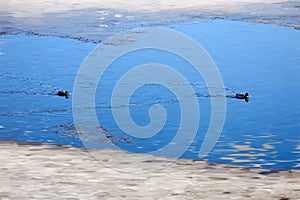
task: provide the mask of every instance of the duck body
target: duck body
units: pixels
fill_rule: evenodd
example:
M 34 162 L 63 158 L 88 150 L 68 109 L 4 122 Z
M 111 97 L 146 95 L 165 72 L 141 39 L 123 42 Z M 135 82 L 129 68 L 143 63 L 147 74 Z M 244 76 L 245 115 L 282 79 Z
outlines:
M 246 95 L 244 94 L 237 94 L 236 93 L 235 98 L 240 99 L 245 99 Z
M 246 102 L 250 101 L 249 100 L 249 94 L 247 93 L 243 94 L 237 94 L 236 93 L 235 98 L 240 99 L 245 99 Z

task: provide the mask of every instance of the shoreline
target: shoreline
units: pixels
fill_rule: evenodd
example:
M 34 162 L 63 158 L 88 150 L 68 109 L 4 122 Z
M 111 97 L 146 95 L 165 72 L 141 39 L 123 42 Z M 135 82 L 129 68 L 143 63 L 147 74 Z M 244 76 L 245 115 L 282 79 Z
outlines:
M 161 158 L 138 154 L 130 154 L 106 149 L 98 150 L 101 160 L 95 160 L 87 151 L 72 147 L 59 147 L 52 145 L 19 145 L 13 142 L 0 142 L 0 148 L 1 188 L 0 197 L 4 199 L 17 199 L 22 197 L 33 199 L 57 198 L 62 199 L 70 198 L 87 199 L 117 199 L 121 198 L 130 199 L 134 198 L 139 199 L 217 199 L 221 198 L 232 199 L 238 198 L 249 199 L 300 199 L 300 170 L 280 171 L 276 173 L 260 173 L 265 170 L 255 169 L 248 170 L 242 167 L 223 164 L 216 164 L 184 159 L 175 160 L 166 158 Z
M 98 156 L 98 153 L 94 154 L 95 151 L 107 151 L 106 150 L 110 151 L 123 154 L 130 155 L 133 157 L 136 155 L 146 159 L 147 158 L 155 160 L 165 160 L 169 162 L 173 162 L 178 160 L 181 161 L 198 162 L 202 162 L 207 164 L 208 165 L 219 165 L 227 167 L 229 166 L 235 168 L 239 168 L 244 170 L 251 171 L 261 174 L 274 174 L 282 172 L 288 172 L 292 171 L 299 172 L 300 174 L 300 169 L 296 168 L 291 168 L 286 169 L 282 168 L 265 168 L 261 167 L 247 166 L 237 163 L 230 163 L 214 162 L 201 159 L 187 158 L 178 158 L 176 159 L 174 158 L 161 155 L 156 155 L 145 153 L 136 153 L 130 152 L 123 150 L 119 150 L 102 148 L 96 149 L 93 151 L 94 149 L 88 149 L 85 147 L 69 145 L 57 144 L 53 143 L 33 142 L 29 141 L 7 140 L 1 140 L 0 143 L 0 147 L 3 143 L 4 145 L 9 144 L 20 146 L 40 147 L 43 148 L 43 146 L 47 146 L 47 148 L 60 150 L 61 149 L 75 149 L 79 151 L 82 151 L 87 153 L 96 160 L 98 159 L 94 157 L 94 155 Z
M 64 35 L 48 33 L 44 33 L 36 31 L 22 31 L 18 30 L 8 31 L 1 31 L 1 26 L 0 29 L 0 38 L 1 36 L 10 35 L 24 35 L 28 36 L 49 37 L 58 37 L 58 38 L 74 40 L 86 43 L 100 44 L 104 41 L 110 37 L 114 35 L 113 33 L 106 38 L 106 37 L 103 38 L 98 40 L 98 39 L 81 36 Z M 271 25 L 290 28 L 297 30 L 297 31 L 300 30 L 300 25 L 298 26 L 294 26 L 289 24 L 285 24 L 280 22 L 276 23 L 274 23 L 267 21 L 260 20 L 238 19 L 234 18 L 214 17 L 204 17 L 202 18 L 196 18 L 196 20 L 192 20 L 192 18 L 183 20 L 180 22 L 172 23 L 175 25 L 186 24 L 195 23 L 199 23 L 209 21 L 220 20 L 238 22 L 248 23 L 259 24 Z M 167 23 L 163 25 L 156 25 L 159 26 L 168 26 L 172 25 L 170 21 L 170 24 Z M 149 27 L 155 27 L 155 25 L 149 25 Z M 128 31 L 124 29 L 120 32 L 124 31 Z M 141 28 L 143 27 L 139 27 L 137 28 Z

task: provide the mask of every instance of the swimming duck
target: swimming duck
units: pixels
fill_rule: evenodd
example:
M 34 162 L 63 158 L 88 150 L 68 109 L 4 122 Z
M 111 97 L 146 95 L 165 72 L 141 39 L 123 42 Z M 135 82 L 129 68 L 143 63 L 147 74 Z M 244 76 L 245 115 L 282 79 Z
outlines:
M 245 99 L 246 102 L 250 101 L 249 100 L 249 94 L 247 93 L 243 94 L 237 94 L 236 93 L 235 98 L 240 99 Z
M 69 92 L 67 91 L 62 92 L 64 91 L 58 91 L 57 95 L 60 96 L 64 96 L 67 100 L 69 96 Z

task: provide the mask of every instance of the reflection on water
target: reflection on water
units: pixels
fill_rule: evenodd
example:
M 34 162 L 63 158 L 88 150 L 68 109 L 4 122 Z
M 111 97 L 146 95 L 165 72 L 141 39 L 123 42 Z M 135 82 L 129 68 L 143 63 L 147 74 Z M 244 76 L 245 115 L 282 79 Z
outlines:
M 274 168 L 281 169 L 300 168 L 300 140 L 298 132 L 300 128 L 300 108 L 297 104 L 300 94 L 299 90 L 300 82 L 298 78 L 299 72 L 300 32 L 293 29 L 270 25 L 264 25 L 226 21 L 208 21 L 204 22 L 179 25 L 171 27 L 188 35 L 205 47 L 218 66 L 224 80 L 225 90 L 228 97 L 233 97 L 237 93 L 249 92 L 251 97 L 248 103 L 238 99 L 228 98 L 226 121 L 221 137 L 212 152 L 205 159 L 214 162 L 234 163 L 252 167 Z M 84 59 L 95 46 L 95 44 L 81 42 L 74 40 L 45 37 L 18 35 L 2 35 L 0 39 L 0 84 L 0 140 L 13 140 L 31 142 L 45 142 L 64 145 L 82 146 L 73 123 L 72 112 L 72 89 L 77 70 Z M 144 52 L 138 52 L 125 56 L 113 64 L 98 87 L 95 102 L 98 117 L 104 118 L 100 126 L 91 131 L 90 140 L 97 143 L 105 143 L 107 139 L 119 147 L 128 151 L 141 153 L 149 152 L 162 147 L 170 142 L 179 126 L 180 117 L 178 100 L 170 91 L 163 87 L 153 84 L 138 89 L 133 95 L 128 105 L 119 105 L 119 109 L 128 106 L 134 121 L 143 127 L 149 123 L 148 110 L 154 104 L 162 104 L 168 113 L 168 119 L 163 130 L 153 138 L 142 139 L 129 136 L 119 130 L 114 121 L 111 113 L 110 96 L 115 81 L 129 68 L 143 63 L 154 62 L 169 65 L 178 70 L 190 81 L 200 105 L 201 119 L 197 136 L 188 150 L 182 157 L 197 159 L 199 150 L 210 119 L 210 98 L 218 98 L 218 95 L 210 96 L 203 80 L 196 75 L 190 64 L 173 55 L 165 52 L 150 51 Z M 70 90 L 70 99 L 61 98 L 55 95 L 58 90 Z M 187 94 L 186 99 L 195 98 L 194 94 Z M 180 88 L 182 83 L 170 83 L 176 85 Z

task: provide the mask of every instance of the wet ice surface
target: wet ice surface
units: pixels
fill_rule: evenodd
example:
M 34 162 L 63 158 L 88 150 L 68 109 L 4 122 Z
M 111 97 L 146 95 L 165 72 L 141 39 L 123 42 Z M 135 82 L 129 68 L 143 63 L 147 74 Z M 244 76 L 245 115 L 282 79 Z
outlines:
M 240 164 L 245 166 L 282 169 L 299 168 L 299 146 L 300 140 L 298 132 L 300 125 L 299 107 L 297 104 L 300 94 L 297 89 L 300 85 L 298 78 L 299 71 L 300 32 L 291 28 L 277 26 L 218 20 L 176 25 L 169 27 L 190 36 L 202 45 L 210 54 L 218 66 L 229 93 L 240 92 L 249 92 L 251 96 L 250 103 L 234 99 L 227 99 L 227 112 L 225 125 L 221 137 L 211 154 L 205 158 L 209 161 Z M 69 100 L 53 95 L 58 90 L 68 90 L 72 92 L 73 83 L 78 69 L 83 60 L 96 45 L 91 43 L 84 43 L 79 41 L 54 37 L 27 36 L 23 35 L 1 35 L 0 76 L 1 82 L 0 95 L 0 136 L 1 140 L 15 140 L 23 142 L 41 142 L 77 146 L 82 146 L 74 128 L 71 105 L 72 95 Z M 190 65 L 171 55 L 160 52 L 150 51 L 133 54 L 122 59 L 111 68 L 113 76 L 108 76 L 103 80 L 108 80 L 104 88 L 99 87 L 96 97 L 97 115 L 101 117 L 106 138 L 114 141 L 117 146 L 130 152 L 147 153 L 168 143 L 173 136 L 179 122 L 178 103 L 170 92 L 159 86 L 151 85 L 139 90 L 134 96 L 131 107 L 133 118 L 139 125 L 146 125 L 149 121 L 147 114 L 150 105 L 160 103 L 167 108 L 169 119 L 163 132 L 152 138 L 146 139 L 135 138 L 125 135 L 113 122 L 109 105 L 109 95 L 113 86 L 114 79 L 121 72 L 119 66 L 134 66 L 139 63 L 153 61 L 170 65 L 176 68 L 184 66 L 186 70 L 185 74 L 194 86 L 195 91 L 201 94 L 198 99 L 201 110 L 201 120 L 198 134 L 189 149 L 182 157 L 197 159 L 203 136 L 207 128 L 210 112 L 210 99 L 205 97 L 207 90 L 201 78 L 194 76 Z
M 217 1 L 212 1 L 208 2 L 202 1 L 165 1 L 149 0 L 135 1 L 131 0 L 127 1 L 104 1 L 88 0 L 82 1 L 74 0 L 70 0 L 58 3 L 52 0 L 42 2 L 35 0 L 30 0 L 25 2 L 11 1 L 5 1 L 0 3 L 0 33 L 4 34 L 23 33 L 42 35 L 53 35 L 62 37 L 73 38 L 85 41 L 99 42 L 114 34 L 124 30 L 140 27 L 173 24 L 202 19 L 217 18 L 276 24 L 293 27 L 299 29 L 300 27 L 300 1 L 295 1 L 268 0 L 263 2 L 256 0 L 247 1 L 245 0 L 233 0 L 229 2 Z
M 106 149 L 95 150 L 101 155 L 101 159 L 96 160 L 85 151 L 77 148 L 58 148 L 52 145 L 17 145 L 13 143 L 2 143 L 0 147 L 0 158 L 1 164 L 0 179 L 2 184 L 0 197 L 8 199 L 49 199 L 66 197 L 76 199 L 147 199 L 151 198 L 156 199 L 221 199 L 225 197 L 229 199 L 288 199 L 295 200 L 300 198 L 299 188 L 300 180 L 300 172 L 295 170 L 269 173 L 269 170 L 261 169 L 247 169 L 237 166 L 207 163 L 203 161 L 196 161 L 183 159 L 177 160 L 145 155 L 131 155 L 123 152 Z

